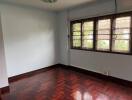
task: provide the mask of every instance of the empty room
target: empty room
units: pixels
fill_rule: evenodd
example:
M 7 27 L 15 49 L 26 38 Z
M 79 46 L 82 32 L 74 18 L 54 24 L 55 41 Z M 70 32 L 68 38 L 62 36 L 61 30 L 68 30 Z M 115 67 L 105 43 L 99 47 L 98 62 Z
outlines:
M 132 100 L 132 0 L 0 0 L 0 100 Z

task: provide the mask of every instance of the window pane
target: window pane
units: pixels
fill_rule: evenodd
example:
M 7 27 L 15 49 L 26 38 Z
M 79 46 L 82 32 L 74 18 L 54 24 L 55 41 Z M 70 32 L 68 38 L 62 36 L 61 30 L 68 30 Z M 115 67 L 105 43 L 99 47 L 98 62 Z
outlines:
M 75 23 L 77 24 L 73 24 L 73 31 L 81 31 L 81 23 Z
M 81 39 L 81 36 L 73 36 L 74 41 L 75 39 L 79 39 L 77 40 Z
M 123 35 L 113 35 L 113 40 L 120 39 L 130 39 L 130 35 L 129 34 L 125 34 Z
M 93 40 L 83 40 L 83 48 L 91 48 L 92 50 L 93 46 Z
M 98 23 L 98 30 L 101 29 L 110 29 L 111 25 L 110 23 L 110 19 L 105 19 L 107 20 L 99 20 Z
M 116 18 L 116 28 L 119 28 L 130 27 L 131 19 L 131 17 L 122 17 L 120 18 Z
M 93 34 L 93 31 L 85 31 L 84 30 L 83 35 L 86 35 Z
M 88 49 L 92 49 L 93 47 L 93 23 L 94 25 L 93 21 L 89 22 L 84 22 L 83 27 L 83 38 L 82 47 Z
M 110 34 L 110 30 L 98 30 L 98 34 Z
M 100 50 L 109 50 L 110 46 L 109 40 L 98 40 L 97 43 L 97 49 Z
M 97 38 L 99 40 L 109 40 L 110 39 L 110 35 L 98 35 Z
M 113 46 L 113 51 L 120 52 L 120 51 L 123 52 L 129 52 L 129 40 L 115 40 Z
M 115 28 L 116 28 L 114 32 L 112 44 L 113 45 L 112 50 L 116 52 L 129 52 L 130 49 L 129 44 L 130 35 L 130 31 L 131 17 L 119 17 L 121 18 L 116 18 L 115 23 Z
M 130 29 L 116 29 L 114 33 L 115 34 L 130 34 Z
M 81 40 L 73 40 L 73 47 L 81 47 Z
M 93 39 L 93 35 L 88 35 L 86 36 L 87 35 L 83 36 L 83 39 Z
M 99 20 L 98 23 L 97 37 L 97 49 L 100 50 L 108 51 L 110 48 L 110 35 L 111 21 L 110 19 L 106 19 L 104 20 Z
M 73 32 L 73 35 L 81 35 L 81 32 Z
M 89 30 L 93 30 L 93 21 L 89 22 L 84 22 L 83 27 L 83 29 L 84 31 Z

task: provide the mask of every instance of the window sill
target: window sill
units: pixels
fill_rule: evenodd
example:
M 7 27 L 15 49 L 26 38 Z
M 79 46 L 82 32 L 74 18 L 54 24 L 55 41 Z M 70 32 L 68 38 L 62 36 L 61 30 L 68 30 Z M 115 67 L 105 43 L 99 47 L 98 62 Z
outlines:
M 87 51 L 96 52 L 105 53 L 114 54 L 127 55 L 132 55 L 132 53 L 128 53 L 118 52 L 112 52 L 108 51 L 96 50 L 87 49 L 77 48 L 70 48 L 73 50 L 80 50 Z

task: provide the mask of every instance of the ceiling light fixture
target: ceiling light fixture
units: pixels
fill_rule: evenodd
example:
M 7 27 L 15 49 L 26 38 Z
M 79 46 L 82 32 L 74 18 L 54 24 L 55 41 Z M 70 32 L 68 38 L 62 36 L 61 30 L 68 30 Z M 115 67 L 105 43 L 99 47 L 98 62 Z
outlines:
M 42 0 L 43 2 L 48 3 L 54 3 L 58 1 L 56 0 Z

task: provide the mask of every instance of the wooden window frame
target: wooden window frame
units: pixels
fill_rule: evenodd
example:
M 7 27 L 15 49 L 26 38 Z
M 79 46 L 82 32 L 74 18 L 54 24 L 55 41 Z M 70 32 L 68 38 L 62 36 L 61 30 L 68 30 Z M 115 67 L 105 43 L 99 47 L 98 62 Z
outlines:
M 71 32 L 70 37 L 70 41 L 71 49 L 80 50 L 90 51 L 99 52 L 107 53 L 120 54 L 128 55 L 132 55 L 132 11 L 129 11 L 129 12 L 114 14 L 102 16 L 90 18 L 83 19 L 70 21 L 70 34 Z M 130 30 L 130 41 L 129 39 L 130 43 L 130 49 L 129 47 L 130 52 L 120 52 L 112 51 L 112 47 L 113 43 L 112 44 L 113 32 L 113 26 L 115 26 L 114 23 L 115 25 L 114 20 L 117 18 L 122 17 L 126 17 L 129 16 L 131 17 L 131 21 L 130 25 L 131 23 Z M 109 51 L 97 50 L 97 39 L 96 41 L 97 37 L 97 28 L 98 20 L 102 20 L 103 19 L 111 19 L 111 23 L 110 36 L 110 49 Z M 82 48 L 82 23 L 83 23 L 89 21 L 93 21 L 94 25 L 93 34 L 93 49 L 88 49 Z M 72 25 L 76 23 L 81 23 L 81 47 L 73 47 L 73 43 L 72 36 L 73 36 L 72 31 Z

